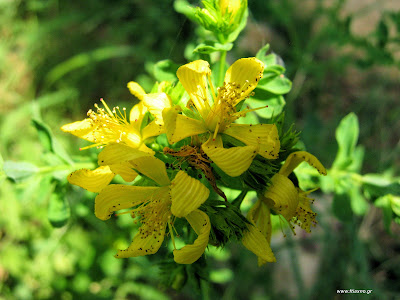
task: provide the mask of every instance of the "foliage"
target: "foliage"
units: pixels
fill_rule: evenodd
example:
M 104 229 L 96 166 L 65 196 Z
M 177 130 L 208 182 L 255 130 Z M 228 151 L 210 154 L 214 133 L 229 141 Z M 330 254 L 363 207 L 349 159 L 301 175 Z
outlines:
M 86 1 L 82 2 L 25 0 L 1 3 L 0 89 L 2 93 L 0 151 L 0 211 L 5 212 L 0 219 L 0 299 L 165 299 L 181 297 L 197 299 L 203 297 L 231 299 L 332 298 L 338 288 L 372 289 L 376 299 L 395 298 L 400 295 L 398 263 L 396 256 L 400 218 L 400 180 L 398 172 L 398 116 L 396 70 L 400 65 L 396 54 L 400 41 L 399 11 L 384 11 L 368 36 L 356 35 L 354 25 L 366 11 L 346 12 L 346 1 L 315 1 L 311 7 L 300 9 L 296 1 L 249 1 L 249 9 L 242 14 L 262 27 L 266 21 L 272 34 L 266 38 L 271 46 L 253 42 L 261 51 L 251 51 L 240 42 L 253 34 L 244 17 L 238 27 L 221 37 L 194 25 L 173 9 L 195 21 L 199 18 L 185 1 Z M 126 247 L 135 232 L 129 219 L 122 217 L 103 223 L 93 215 L 94 194 L 69 185 L 65 177 L 76 169 L 96 167 L 98 150 L 94 149 L 78 152 L 79 147 L 86 144 L 62 134 L 58 129 L 62 124 L 82 118 L 83 112 L 92 106 L 93 99 L 105 96 L 119 104 L 131 101 L 124 84 L 135 78 L 149 92 L 154 81 L 175 80 L 177 67 L 184 63 L 183 53 L 187 60 L 208 59 L 212 64 L 217 86 L 221 83 L 229 62 L 240 56 L 255 56 L 265 63 L 263 78 L 246 104 L 253 109 L 267 103 L 270 109 L 248 114 L 243 122 L 250 123 L 259 118 L 264 122 L 283 122 L 283 108 L 286 121 L 280 125 L 280 137 L 286 136 L 286 149 L 305 148 L 319 156 L 324 165 L 331 163 L 327 177 L 318 177 L 315 170 L 302 164 L 295 172 L 304 190 L 320 187 L 325 196 L 317 194 L 319 227 L 310 237 L 299 236 L 279 241 L 281 221 L 272 215 L 274 233 L 272 245 L 282 264 L 255 269 L 256 260 L 241 245 L 227 242 L 226 237 L 239 241 L 243 235 L 240 231 L 226 232 L 233 224 L 213 228 L 213 243 L 224 247 L 217 250 L 209 248 L 205 255 L 212 268 L 205 268 L 205 258 L 193 265 L 183 266 L 173 262 L 170 243 L 151 258 L 143 257 L 128 261 L 114 259 L 115 250 Z M 247 222 L 233 205 L 228 211 L 209 201 L 201 210 L 220 212 L 213 216 L 225 216 L 224 222 Z M 223 187 L 224 193 L 245 211 L 249 209 L 256 195 Z M 310 284 L 304 270 L 309 268 L 300 254 L 318 256 L 317 279 Z M 292 270 L 294 279 L 282 287 L 277 274 L 286 266 Z M 181 92 L 175 88 L 172 98 L 180 100 Z M 251 181 L 258 167 L 256 160 L 252 165 Z M 295 121 L 301 135 L 288 125 Z M 390 68 L 395 76 L 382 71 Z M 283 161 L 290 153 L 281 153 Z M 335 128 L 337 145 L 333 144 Z M 284 260 L 286 249 L 290 259 Z

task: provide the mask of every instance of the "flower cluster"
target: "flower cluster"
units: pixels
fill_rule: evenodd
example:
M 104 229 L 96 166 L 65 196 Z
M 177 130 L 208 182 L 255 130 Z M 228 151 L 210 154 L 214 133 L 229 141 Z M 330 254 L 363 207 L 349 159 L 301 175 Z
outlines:
M 307 152 L 281 148 L 282 138 L 276 124 L 240 124 L 235 121 L 258 109 L 269 109 L 264 106 L 253 109 L 246 108 L 245 100 L 250 97 L 263 75 L 264 64 L 255 57 L 238 59 L 226 72 L 223 85 L 216 89 L 213 85 L 210 66 L 206 61 L 198 60 L 179 67 L 177 77 L 186 94 L 181 93 L 179 99 L 171 97 L 171 89 L 179 86 L 161 82 L 155 92 L 147 94 L 136 82 L 130 82 L 127 87 L 139 100 L 127 116 L 126 109 L 115 108 L 111 110 L 102 99 L 103 109 L 96 105 L 97 111 L 89 110 L 87 119 L 62 126 L 62 130 L 93 143 L 90 147 L 103 148 L 98 157 L 99 167 L 94 170 L 82 169 L 71 173 L 68 178 L 69 182 L 98 194 L 95 200 L 95 216 L 102 220 L 110 219 L 114 212 L 124 210 L 141 225 L 130 246 L 116 254 L 117 258 L 134 257 L 156 253 L 162 244 L 166 233 L 170 236 L 174 247 L 173 255 L 176 263 L 191 264 L 200 258 L 209 243 L 221 245 L 217 240 L 232 237 L 225 232 L 235 232 L 235 237 L 240 239 L 245 247 L 257 255 L 260 264 L 276 261 L 270 246 L 271 230 L 271 211 L 282 216 L 291 226 L 298 225 L 307 232 L 316 224 L 316 215 L 311 208 L 312 199 L 289 179 L 289 175 L 303 160 L 318 170 L 320 174 L 326 174 L 326 170 L 316 158 Z M 240 211 L 222 191 L 221 186 L 230 186 L 230 182 L 245 177 L 252 165 L 262 162 L 267 170 L 265 184 L 257 187 L 258 199 L 245 218 L 234 214 L 235 218 L 223 217 L 230 214 L 217 215 L 217 210 L 210 208 L 211 203 L 220 209 L 222 205 L 230 212 Z M 176 218 L 184 218 L 197 235 L 193 243 L 177 250 L 174 239 Z M 125 184 L 110 184 L 115 175 L 120 175 Z M 242 180 L 242 190 L 252 189 Z M 284 154 L 286 160 L 282 166 L 282 151 L 290 151 Z M 164 145 L 159 139 L 166 136 Z M 269 165 L 281 166 L 279 170 Z

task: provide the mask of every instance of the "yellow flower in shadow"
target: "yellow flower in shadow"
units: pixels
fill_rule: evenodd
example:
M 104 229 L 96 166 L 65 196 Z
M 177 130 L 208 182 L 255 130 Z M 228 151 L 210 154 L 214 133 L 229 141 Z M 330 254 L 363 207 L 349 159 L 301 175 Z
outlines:
M 270 243 L 271 235 L 271 220 L 270 213 L 271 209 L 276 213 L 280 215 L 288 221 L 294 233 L 294 225 L 296 224 L 307 232 L 311 232 L 311 227 L 317 225 L 316 217 L 316 213 L 312 211 L 311 206 L 314 200 L 307 196 L 314 190 L 306 192 L 295 186 L 288 177 L 299 164 L 305 161 L 313 167 L 322 175 L 326 175 L 326 170 L 316 157 L 309 153 L 304 151 L 299 151 L 290 154 L 278 173 L 273 176 L 271 180 L 271 184 L 261 196 L 260 194 L 258 200 L 249 211 L 247 217 L 249 221 L 259 229 L 265 239 Z M 258 265 L 261 265 L 269 261 L 259 255 Z

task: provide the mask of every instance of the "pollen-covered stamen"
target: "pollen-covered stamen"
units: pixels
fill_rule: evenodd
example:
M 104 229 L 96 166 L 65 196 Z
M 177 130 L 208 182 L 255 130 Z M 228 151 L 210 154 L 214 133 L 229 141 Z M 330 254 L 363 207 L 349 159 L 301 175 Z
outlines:
M 125 142 L 137 147 L 140 142 L 140 133 L 136 132 L 135 128 L 128 122 L 125 107 L 121 110 L 118 106 L 110 109 L 102 98 L 101 101 L 105 108 L 101 108 L 96 104 L 94 105 L 97 110 L 96 112 L 90 109 L 87 114 L 92 121 L 95 129 L 91 132 L 92 138 L 95 144 L 81 149 L 85 149 L 95 147 L 100 147 L 106 145 L 111 142 L 117 142 L 115 143 Z
M 143 203 L 138 207 L 130 211 L 131 214 L 138 216 L 142 225 L 139 230 L 142 240 L 152 235 L 156 236 L 160 236 L 165 229 L 166 224 L 172 214 L 170 209 L 171 203 L 165 189 L 161 189 L 157 193 L 153 194 L 153 196 L 147 201 Z
M 247 109 L 237 112 L 232 114 L 233 117 L 237 117 L 238 118 L 246 116 L 247 113 L 255 111 L 266 108 L 268 108 L 268 105 L 260 107 L 257 108 L 251 109 L 247 105 Z
M 216 103 L 217 99 L 217 93 L 216 95 L 215 90 L 212 82 L 211 77 L 209 74 L 207 77 L 209 85 L 211 90 L 211 94 L 213 101 L 214 105 Z M 211 106 L 212 106 L 211 102 L 210 105 Z
M 297 188 L 299 193 L 299 202 L 294 218 L 290 221 L 296 224 L 307 232 L 310 233 L 311 231 L 311 227 L 315 227 L 318 222 L 316 220 L 316 216 L 317 214 L 313 212 L 311 208 L 311 204 L 313 204 L 314 200 L 314 199 L 308 197 L 308 193 L 309 194 L 317 189 L 315 189 L 307 192 L 302 191 L 301 189 Z
M 197 87 L 196 92 L 192 94 L 192 101 L 197 110 L 203 118 L 205 118 L 210 110 L 211 105 L 209 102 L 209 97 L 207 89 L 207 86 L 201 86 L 200 83 Z M 204 80 L 204 83 L 207 84 L 207 80 Z

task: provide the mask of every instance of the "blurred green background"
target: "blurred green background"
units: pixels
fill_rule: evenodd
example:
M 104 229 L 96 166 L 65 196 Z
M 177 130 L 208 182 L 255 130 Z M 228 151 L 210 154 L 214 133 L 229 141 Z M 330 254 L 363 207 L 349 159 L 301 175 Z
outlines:
M 0 1 L 0 151 L 3 161 L 26 161 L 39 167 L 38 175 L 24 180 L 24 174 L 18 174 L 16 182 L 0 174 L 0 299 L 197 299 L 209 297 L 213 299 L 359 299 L 357 295 L 336 295 L 336 289 L 372 289 L 373 293 L 367 297 L 374 299 L 399 299 L 400 293 L 399 224 L 384 225 L 383 218 L 385 211 L 371 205 L 363 215 L 351 215 L 348 222 L 340 221 L 332 211 L 332 195 L 316 194 L 315 208 L 319 215 L 319 225 L 310 236 L 297 230 L 297 235 L 284 237 L 278 228 L 271 245 L 279 262 L 258 269 L 256 257 L 237 243 L 221 250 L 210 249 L 207 253 L 211 285 L 208 292 L 188 285 L 180 292 L 163 287 L 157 264 L 168 251 L 149 257 L 121 260 L 114 259 L 115 250 L 125 246 L 134 234 L 129 219 L 121 218 L 104 222 L 96 219 L 93 213 L 94 194 L 75 187 L 58 186 L 46 173 L 55 159 L 44 150 L 43 136 L 37 128 L 46 124 L 58 141 L 74 159 L 80 155 L 78 148 L 88 144 L 59 131 L 61 125 L 85 118 L 87 110 L 103 96 L 110 106 L 131 106 L 135 99 L 126 88 L 127 81 L 139 81 L 148 92 L 153 82 L 152 65 L 159 60 L 170 59 L 179 64 L 185 64 L 185 46 L 195 39 L 196 26 L 174 10 L 174 2 L 165 0 L 89 0 L 85 1 L 45 0 Z M 362 173 L 390 174 L 399 177 L 400 129 L 400 3 L 395 1 L 351 0 L 269 0 L 249 1 L 248 25 L 227 57 L 231 62 L 240 57 L 254 56 L 261 47 L 269 42 L 272 51 L 281 57 L 286 68 L 286 76 L 293 81 L 292 91 L 286 96 L 286 122 L 295 124 L 308 151 L 316 155 L 326 167 L 330 167 L 338 149 L 335 137 L 335 130 L 341 119 L 353 111 L 358 117 L 360 128 L 359 143 L 366 149 Z M 49 203 L 58 203 L 71 217 L 66 226 L 55 228 L 50 224 L 58 222 L 57 216 L 49 214 Z M 67 202 L 52 199 L 54 190 L 66 188 Z M 91 165 L 97 150 L 86 150 L 90 157 L 81 164 Z M 64 178 L 68 171 L 61 171 L 55 177 Z

